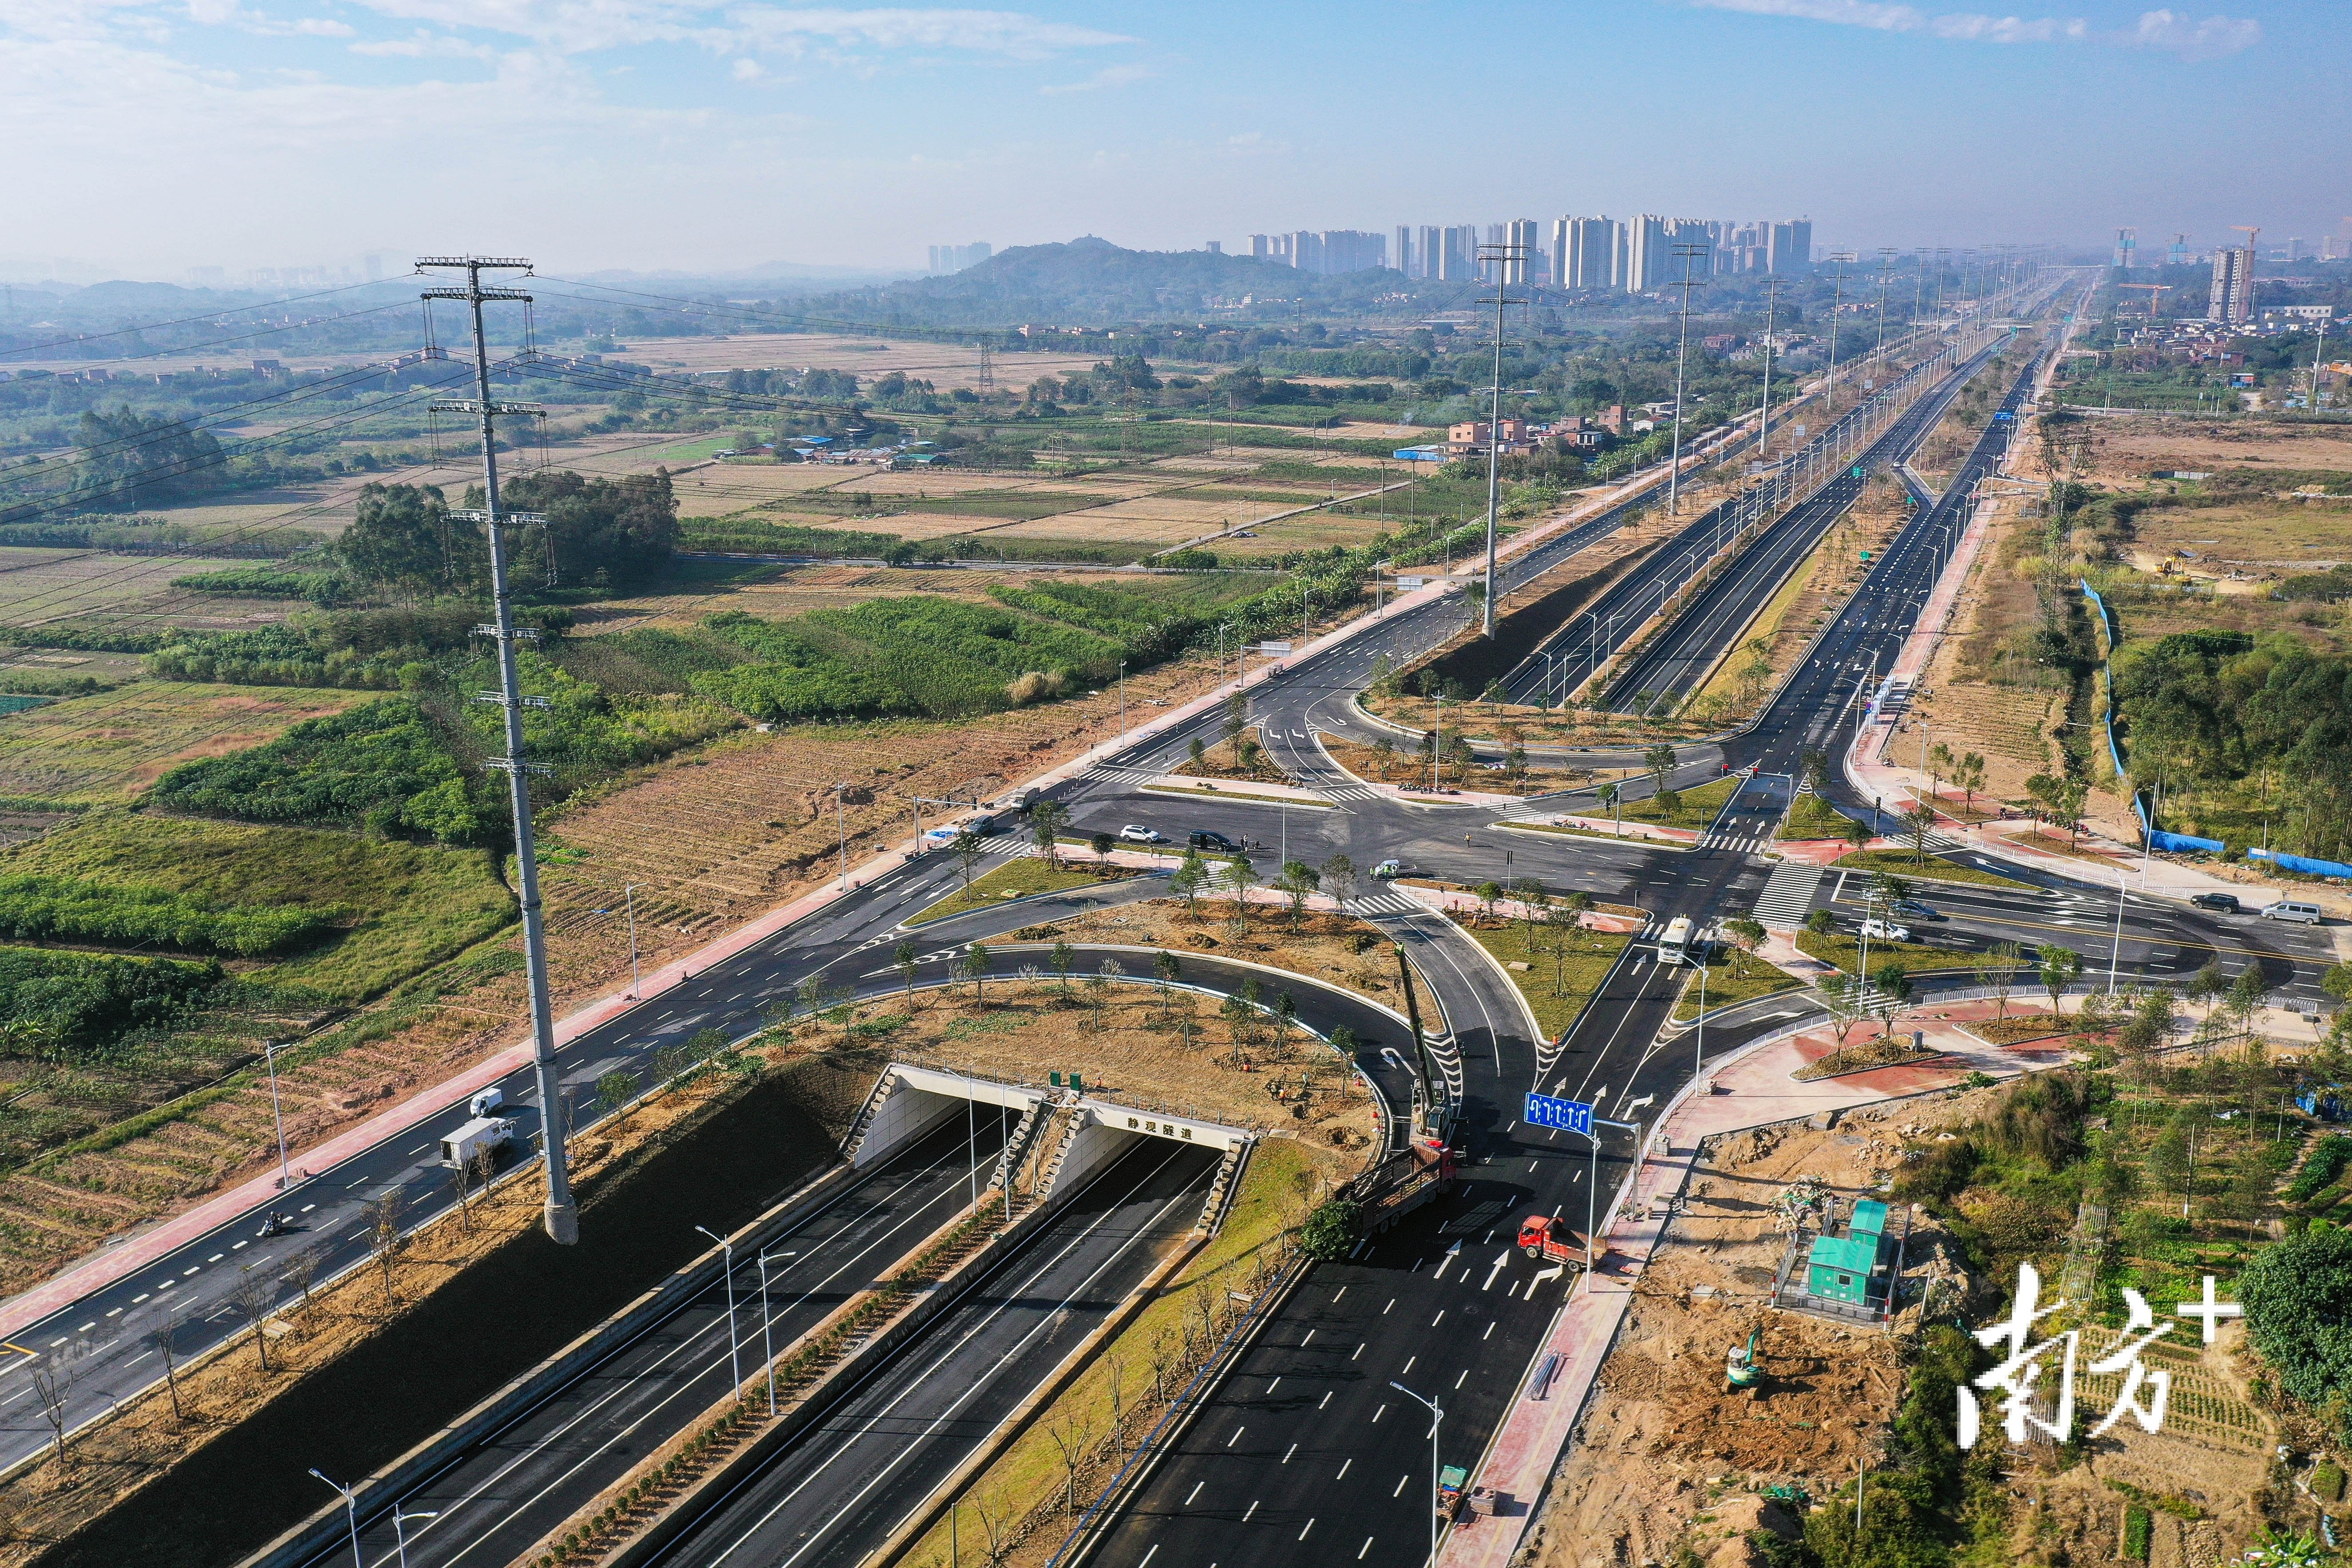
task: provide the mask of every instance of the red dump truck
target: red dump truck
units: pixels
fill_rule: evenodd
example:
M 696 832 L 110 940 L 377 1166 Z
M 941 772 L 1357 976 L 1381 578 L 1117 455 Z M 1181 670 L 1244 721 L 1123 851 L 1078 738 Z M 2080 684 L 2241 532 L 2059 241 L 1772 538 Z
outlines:
M 1523 1223 L 1517 1242 L 1528 1256 L 1553 1262 L 1584 1265 L 1587 1255 L 1586 1233 L 1572 1227 L 1564 1218 L 1530 1215 Z

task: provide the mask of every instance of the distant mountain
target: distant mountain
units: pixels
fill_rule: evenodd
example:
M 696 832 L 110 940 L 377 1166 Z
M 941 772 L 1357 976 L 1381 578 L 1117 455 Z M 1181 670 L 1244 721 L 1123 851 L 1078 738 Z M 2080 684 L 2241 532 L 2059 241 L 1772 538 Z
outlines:
M 1373 269 L 1324 278 L 1272 262 L 1205 251 L 1160 252 L 1129 250 L 1095 237 L 1084 237 L 1068 242 L 1011 248 L 963 271 L 830 297 L 825 307 L 882 322 L 964 326 L 1014 326 L 1027 321 L 1093 325 L 1185 318 L 1242 305 L 1286 307 L 1282 311 L 1255 310 L 1259 314 L 1287 313 L 1305 303 L 1321 314 L 1369 310 L 1381 296 L 1409 296 L 1415 309 L 1434 308 L 1475 292 L 1470 286 L 1409 280 L 1391 269 Z

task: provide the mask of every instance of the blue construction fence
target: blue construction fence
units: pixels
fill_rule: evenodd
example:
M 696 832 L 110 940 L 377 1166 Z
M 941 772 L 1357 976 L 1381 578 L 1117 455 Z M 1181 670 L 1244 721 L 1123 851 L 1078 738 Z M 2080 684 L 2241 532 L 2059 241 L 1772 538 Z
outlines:
M 2126 777 L 2126 766 L 2118 746 L 2115 731 L 2113 707 L 2113 657 L 2116 643 L 2116 626 L 2110 612 L 2102 596 L 2084 579 L 2077 578 L 2081 590 L 2098 613 L 2104 647 L 2103 655 L 2104 679 L 2101 721 L 2115 773 L 2119 783 Z
M 2182 853 L 2197 852 L 2223 853 L 2227 847 L 2223 841 L 2168 832 L 2157 828 L 2139 792 L 2135 790 L 2130 798 L 2146 842 L 2157 851 Z
M 2260 848 L 2251 848 L 2247 852 L 2250 858 L 2265 860 L 2284 870 L 2338 879 L 2352 879 L 2352 866 L 2345 863 L 2269 851 Z

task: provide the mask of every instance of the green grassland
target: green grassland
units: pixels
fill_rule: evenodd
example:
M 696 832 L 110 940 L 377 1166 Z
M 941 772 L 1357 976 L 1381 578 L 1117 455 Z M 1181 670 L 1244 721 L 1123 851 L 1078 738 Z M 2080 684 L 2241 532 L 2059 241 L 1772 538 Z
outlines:
M 1623 819 L 1685 828 L 1703 828 L 1713 820 L 1743 781 L 1728 777 L 1678 793 L 1678 808 L 1672 811 L 1664 809 L 1655 795 L 1623 802 L 1618 812 Z
M 910 926 L 932 922 L 1021 897 L 1099 884 L 1104 879 L 1095 868 L 1080 869 L 1069 862 L 1057 870 L 1040 858 L 1022 858 L 991 869 L 948 897 L 939 900 L 902 922 Z
M 1470 929 L 1469 935 L 1503 965 L 1529 1004 L 1547 1036 L 1556 1037 L 1567 1029 L 1633 938 L 1625 933 L 1554 928 L 1537 931 L 1531 947 L 1526 925 L 1516 922 L 1492 929 Z M 1525 971 L 1509 968 L 1514 962 L 1529 965 Z M 1554 943 L 1564 938 L 1564 951 L 1556 951 Z
M 363 1001 L 499 931 L 515 918 L 514 904 L 483 851 L 448 849 L 333 832 L 192 820 L 111 811 L 95 813 L 0 857 L 0 876 L 34 875 L 148 887 L 220 904 L 274 905 L 314 911 L 331 928 L 308 947 L 247 974 L 253 983 L 296 989 L 321 1002 L 344 1005 Z

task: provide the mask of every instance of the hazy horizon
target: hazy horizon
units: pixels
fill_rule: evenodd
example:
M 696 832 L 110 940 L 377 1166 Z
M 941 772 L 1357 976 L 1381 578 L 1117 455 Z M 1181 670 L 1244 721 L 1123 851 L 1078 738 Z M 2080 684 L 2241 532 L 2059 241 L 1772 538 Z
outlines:
M 1642 0 L 1626 6 L 1453 8 L 1393 0 L 1345 16 L 1213 4 L 1171 13 L 1124 1 L 1012 10 L 698 4 L 697 0 L 14 0 L 0 7 L 0 72 L 24 216 L 0 250 L 0 275 L 187 282 L 191 269 L 335 266 L 441 249 L 524 253 L 552 271 L 906 273 L 922 268 L 927 246 L 985 240 L 1000 249 L 1094 234 L 1134 249 L 1244 248 L 1251 231 L 1466 223 L 1596 212 L 1744 218 L 1810 216 L 1822 247 L 2051 243 L 2102 251 L 2127 224 L 2152 257 L 2179 231 L 2201 249 L 2245 224 L 2315 248 L 2352 205 L 2335 167 L 2349 115 L 2325 67 L 2350 33 L 2334 6 L 2240 0 L 2224 15 L 2103 3 L 2048 15 L 1997 16 L 1866 0 Z

